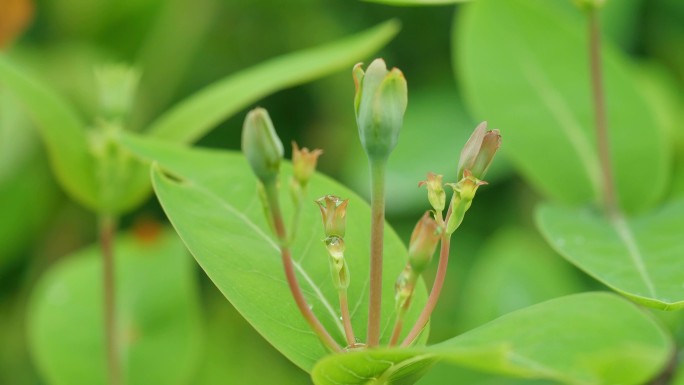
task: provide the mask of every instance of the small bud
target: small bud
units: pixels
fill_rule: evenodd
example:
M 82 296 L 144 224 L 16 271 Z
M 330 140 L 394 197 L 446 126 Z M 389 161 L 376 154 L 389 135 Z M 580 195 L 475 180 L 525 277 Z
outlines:
M 462 179 L 464 170 L 468 170 L 478 179 L 483 179 L 493 159 L 501 144 L 501 136 L 498 130 L 487 130 L 487 122 L 482 122 L 475 130 L 465 145 L 461 153 L 458 168 L 458 180 Z
M 429 211 L 423 215 L 414 228 L 409 244 L 409 263 L 417 275 L 420 274 L 430 262 L 435 251 L 440 238 L 440 228 L 436 221 L 430 215 Z
M 247 115 L 244 122 L 242 136 L 242 150 L 246 157 L 253 171 L 260 180 L 265 184 L 272 183 L 278 175 L 280 164 L 283 157 L 283 145 L 276 133 L 271 120 L 266 110 L 262 108 L 257 108 L 250 111 Z
M 349 271 L 348 266 L 344 257 L 345 244 L 342 238 L 335 236 L 330 236 L 325 239 L 325 243 L 330 257 L 330 269 L 334 287 L 337 289 L 347 289 L 349 286 Z
M 486 184 L 486 182 L 479 180 L 472 175 L 469 170 L 465 170 L 463 179 L 455 184 L 446 184 L 454 189 L 453 206 L 452 212 L 447 223 L 446 230 L 447 234 L 452 234 L 461 224 L 467 211 L 470 207 L 479 186 Z
M 407 104 L 407 83 L 402 73 L 397 67 L 388 72 L 385 62 L 381 59 L 376 59 L 370 64 L 365 74 L 359 63 L 354 67 L 353 74 L 356 90 L 354 102 L 356 117 L 361 143 L 369 158 L 386 159 L 397 144 L 398 138 L 403 122 L 403 118 Z
M 343 200 L 336 196 L 332 195 L 327 195 L 316 200 L 319 206 L 321 212 L 325 230 L 326 237 L 332 237 L 334 236 L 342 238 L 344 237 L 346 228 L 346 210 L 348 203 L 348 199 Z
M 437 175 L 431 172 L 427 173 L 427 180 L 419 182 L 418 187 L 426 185 L 428 190 L 428 199 L 433 209 L 439 212 L 443 211 L 445 207 L 446 195 L 443 186 L 442 179 L 442 175 Z
M 395 310 L 400 313 L 405 311 L 408 309 L 418 275 L 412 268 L 410 264 L 407 264 L 404 270 L 403 269 L 395 283 Z
M 293 140 L 292 144 L 293 150 L 292 160 L 293 164 L 293 173 L 294 177 L 302 187 L 305 187 L 313 174 L 315 170 L 318 157 L 324 152 L 318 148 L 312 151 L 305 147 L 300 150 L 296 143 Z
M 95 75 L 96 83 L 98 87 L 99 97 L 99 107 L 101 116 L 107 119 L 121 119 L 127 117 L 130 113 L 132 109 L 135 95 L 140 77 L 140 72 L 133 68 L 126 65 L 118 64 L 111 64 L 95 69 Z

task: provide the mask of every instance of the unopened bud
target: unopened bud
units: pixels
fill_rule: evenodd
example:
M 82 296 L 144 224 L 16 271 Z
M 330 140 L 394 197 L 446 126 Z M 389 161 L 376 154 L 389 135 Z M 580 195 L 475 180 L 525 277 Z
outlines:
M 276 179 L 284 152 L 282 143 L 280 139 L 277 135 L 267 111 L 262 108 L 257 108 L 250 111 L 247 115 L 244 122 L 242 134 L 242 150 L 246 157 L 255 175 L 265 184 L 271 183 Z
M 409 256 L 409 263 L 416 273 L 420 274 L 430 262 L 435 251 L 441 235 L 440 227 L 434 219 L 430 216 L 430 212 L 428 210 L 418 222 L 414 228 L 410 239 L 408 252 Z
M 342 238 L 344 237 L 346 229 L 346 210 L 348 203 L 348 199 L 344 200 L 334 195 L 327 195 L 316 200 L 322 215 L 326 237 L 336 236 Z
M 293 166 L 293 173 L 294 177 L 302 187 L 305 187 L 316 169 L 317 159 L 324 152 L 319 149 L 315 149 L 312 151 L 305 147 L 300 149 L 294 141 L 292 142 L 293 152 L 292 158 Z
M 487 123 L 482 121 L 477 127 L 463 148 L 459 161 L 458 170 L 458 180 L 464 177 L 464 170 L 469 170 L 473 176 L 479 179 L 483 179 L 493 159 L 501 144 L 501 136 L 498 130 L 487 130 Z
M 404 270 L 403 269 L 395 283 L 395 310 L 398 312 L 402 312 L 408 309 L 418 275 L 412 268 L 410 264 L 407 264 Z
M 135 95 L 140 77 L 140 72 L 130 66 L 119 64 L 111 64 L 95 69 L 95 75 L 96 83 L 98 87 L 99 95 L 99 107 L 101 116 L 107 119 L 121 119 L 127 117 L 130 113 L 132 109 Z
M 486 184 L 487 183 L 476 178 L 467 170 L 465 170 L 463 179 L 455 184 L 446 184 L 454 189 L 453 203 L 453 208 L 446 227 L 447 234 L 452 234 L 461 224 L 467 211 L 470 207 L 479 186 Z
M 369 158 L 386 159 L 395 147 L 398 141 L 398 137 L 403 123 L 403 119 L 407 104 L 407 83 L 402 73 L 397 67 L 388 72 L 385 62 L 381 59 L 376 59 L 368 67 L 365 73 L 361 67 L 360 63 L 354 67 L 353 73 L 356 89 L 354 103 L 356 117 L 361 143 Z
M 418 187 L 426 185 L 428 190 L 428 199 L 433 209 L 439 212 L 443 211 L 445 207 L 446 195 L 443 186 L 442 179 L 442 175 L 437 175 L 431 172 L 427 173 L 427 180 L 419 182 Z

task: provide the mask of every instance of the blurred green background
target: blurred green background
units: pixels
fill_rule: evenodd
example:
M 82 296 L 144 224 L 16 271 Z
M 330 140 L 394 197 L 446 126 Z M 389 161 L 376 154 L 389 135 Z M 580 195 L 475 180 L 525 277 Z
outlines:
M 93 116 L 96 101 L 93 68 L 104 63 L 131 63 L 143 72 L 132 125 L 139 128 L 184 97 L 225 76 L 278 55 L 332 41 L 396 17 L 403 23 L 401 31 L 377 56 L 402 69 L 409 83 L 409 105 L 400 143 L 389 164 L 388 219 L 405 239 L 428 204 L 417 184 L 430 171 L 454 176 L 460 149 L 480 117 L 471 116 L 455 75 L 453 42 L 462 6 L 396 7 L 353 0 L 100 0 L 62 0 L 58 1 L 0 0 L 0 42 L 2 49 L 25 69 L 63 94 L 85 116 Z M 59 334 L 59 317 L 28 316 L 44 296 L 59 296 L 60 278 L 72 283 L 74 291 L 94 285 L 87 262 L 97 257 L 95 250 L 84 250 L 96 241 L 95 216 L 66 197 L 53 179 L 39 135 L 17 101 L 0 86 L 0 385 L 62 384 L 51 375 L 39 348 L 30 353 L 36 330 Z M 432 322 L 431 341 L 441 341 L 512 310 L 558 296 L 602 287 L 557 256 L 537 233 L 532 220 L 532 207 L 542 199 L 507 162 L 504 153 L 497 161 L 462 227 L 455 235 L 449 277 Z M 130 301 L 167 301 L 157 317 L 186 314 L 188 321 L 168 334 L 184 341 L 162 347 L 149 347 L 149 367 L 180 367 L 169 383 L 210 385 L 262 383 L 309 384 L 308 375 L 284 359 L 241 318 L 185 252 L 181 263 L 170 268 L 168 261 L 139 267 L 152 276 L 182 277 L 158 283 L 165 289 L 155 294 L 142 273 L 131 283 Z M 350 69 L 264 98 L 257 104 L 268 109 L 284 143 L 296 140 L 300 145 L 325 149 L 318 169 L 367 196 L 367 164 L 357 139 L 352 102 L 354 90 Z M 610 0 L 605 15 L 605 33 L 634 63 L 654 71 L 670 96 L 664 102 L 681 111 L 684 80 L 684 3 L 680 0 Z M 132 248 L 143 248 L 146 242 L 169 243 L 176 254 L 182 249 L 172 232 L 164 231 L 167 221 L 153 196 L 144 206 L 122 219 L 122 232 L 130 232 Z M 238 149 L 244 110 L 212 130 L 197 145 L 226 149 Z M 538 383 L 502 379 L 442 366 L 420 383 L 436 385 L 457 377 L 470 384 Z M 671 194 L 679 197 L 684 190 L 684 159 L 678 150 Z M 570 1 L 558 0 L 559 12 L 574 12 Z M 24 8 L 29 16 L 25 29 L 20 28 Z M 74 371 L 85 362 L 75 357 Z M 426 278 L 429 284 L 434 272 L 428 271 Z M 661 86 L 653 97 L 663 96 Z M 165 355 L 152 354 L 163 347 Z

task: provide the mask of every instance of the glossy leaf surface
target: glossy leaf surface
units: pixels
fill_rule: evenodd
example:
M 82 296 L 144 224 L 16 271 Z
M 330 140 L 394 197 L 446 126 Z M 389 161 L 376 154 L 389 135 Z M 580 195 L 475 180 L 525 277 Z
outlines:
M 121 348 L 125 384 L 133 385 L 164 384 L 186 384 L 196 365 L 202 341 L 202 333 L 193 265 L 182 244 L 171 231 L 156 235 L 121 235 L 115 244 L 116 268 L 118 342 Z M 51 385 L 89 385 L 106 383 L 106 372 L 103 321 L 102 284 L 102 267 L 99 247 L 91 247 L 66 258 L 54 266 L 41 279 L 32 295 L 28 318 L 28 335 L 32 356 L 44 379 Z
M 186 245 L 213 282 L 247 320 L 272 344 L 294 363 L 308 371 L 326 352 L 297 309 L 286 283 L 278 245 L 271 234 L 258 198 L 255 180 L 244 157 L 233 152 L 190 149 L 128 136 L 125 143 L 134 153 L 157 162 L 152 174 L 155 191 L 165 211 Z M 332 285 L 326 251 L 322 241 L 324 237 L 320 212 L 313 200 L 328 193 L 351 199 L 347 210 L 346 257 L 350 272 L 349 305 L 356 337 L 363 342 L 367 325 L 370 209 L 364 201 L 350 190 L 318 173 L 310 182 L 309 203 L 304 205 L 297 237 L 291 248 L 300 285 L 313 311 L 340 344 L 344 342 L 336 289 Z M 386 229 L 383 291 L 385 298 L 382 314 L 383 341 L 388 340 L 393 320 L 393 293 L 395 280 L 407 261 L 407 251 L 395 232 Z M 417 288 L 412 309 L 407 315 L 407 323 L 411 324 L 426 300 L 426 291 L 422 283 Z M 292 213 L 286 188 L 282 188 L 281 200 L 287 224 Z M 281 182 L 285 187 L 292 169 L 287 163 L 282 170 Z
M 411 384 L 433 363 L 441 360 L 483 371 L 529 378 L 552 379 L 563 383 L 588 385 L 609 384 L 638 385 L 643 383 L 658 373 L 671 355 L 672 343 L 657 323 L 631 303 L 614 295 L 605 293 L 586 293 L 555 299 L 508 314 L 474 330 L 436 345 L 421 348 L 368 351 L 334 355 L 324 359 L 314 368 L 313 377 L 316 385 L 355 384 Z
M 455 21 L 454 55 L 458 76 L 462 82 L 465 100 L 477 120 L 486 120 L 500 129 L 505 139 L 502 150 L 535 187 L 548 197 L 562 202 L 585 203 L 599 200 L 602 182 L 595 141 L 588 63 L 586 22 L 579 11 L 571 13 L 561 9 L 555 2 L 520 0 L 501 1 L 481 0 L 464 7 Z M 630 67 L 623 56 L 604 40 L 603 60 L 611 152 L 620 205 L 629 212 L 650 208 L 663 194 L 669 178 L 669 161 L 672 151 L 665 138 L 665 134 L 639 87 Z M 648 183 L 638 176 L 648 175 Z
M 684 265 L 681 261 L 684 254 L 684 244 L 681 239 L 684 232 L 684 201 L 680 200 L 668 204 L 654 211 L 629 219 L 621 218 L 610 220 L 600 214 L 587 209 L 570 208 L 551 205 L 541 205 L 537 211 L 537 225 L 549 243 L 569 261 L 608 286 L 647 306 L 668 310 L 684 308 Z

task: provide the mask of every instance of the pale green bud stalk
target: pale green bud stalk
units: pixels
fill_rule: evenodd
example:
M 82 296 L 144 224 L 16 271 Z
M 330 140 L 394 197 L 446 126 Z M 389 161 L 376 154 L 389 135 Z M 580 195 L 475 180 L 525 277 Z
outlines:
M 470 207 L 475 196 L 477 190 L 479 186 L 486 184 L 487 183 L 476 178 L 467 170 L 465 170 L 463 179 L 455 184 L 446 184 L 454 189 L 454 193 L 452 199 L 452 212 L 447 223 L 446 230 L 447 234 L 452 234 L 459 227 L 463 220 L 467 211 Z
M 279 172 L 280 163 L 283 158 L 284 149 L 281 141 L 276 133 L 272 122 L 266 110 L 262 108 L 257 108 L 250 111 L 247 115 L 243 124 L 242 139 L 242 150 L 246 157 L 254 173 L 261 182 L 265 185 L 274 184 Z
M 386 160 L 397 144 L 400 131 L 403 124 L 403 119 L 407 104 L 407 84 L 402 72 L 396 68 L 388 70 L 385 63 L 382 59 L 376 59 L 368 67 L 365 73 L 361 67 L 360 63 L 353 68 L 353 75 L 355 82 L 356 90 L 354 102 L 356 119 L 362 146 L 370 159 Z
M 332 236 L 325 239 L 325 244 L 329 254 L 330 269 L 334 287 L 339 290 L 346 290 L 349 286 L 349 270 L 344 256 L 345 244 L 342 238 L 336 236 Z
M 420 187 L 424 185 L 427 186 L 428 192 L 428 199 L 431 205 L 439 217 L 441 218 L 441 213 L 445 207 L 446 198 L 446 194 L 443 188 L 442 175 L 438 175 L 431 172 L 427 173 L 427 180 L 419 182 L 418 186 Z
M 139 82 L 140 76 L 140 72 L 134 68 L 123 64 L 110 64 L 95 69 L 95 78 L 98 90 L 99 98 L 99 115 L 106 120 L 114 120 L 119 121 L 124 119 L 129 116 L 132 110 L 135 96 Z

